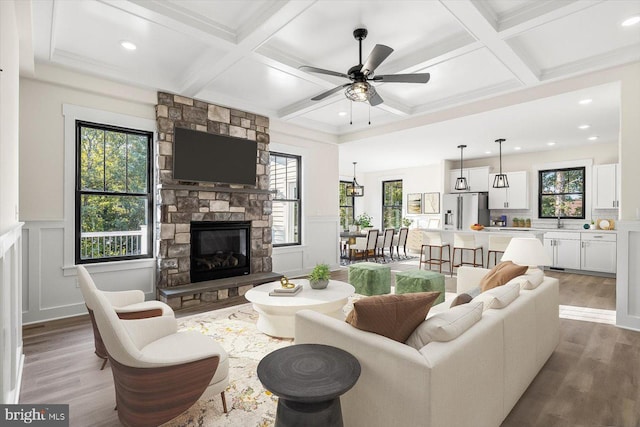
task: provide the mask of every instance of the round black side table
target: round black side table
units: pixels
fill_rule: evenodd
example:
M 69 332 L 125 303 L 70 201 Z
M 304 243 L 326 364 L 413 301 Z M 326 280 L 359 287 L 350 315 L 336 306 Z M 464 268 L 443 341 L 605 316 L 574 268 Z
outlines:
M 343 427 L 340 396 L 353 387 L 360 376 L 361 368 L 357 359 L 349 353 L 339 348 L 318 344 L 300 344 L 287 347 L 274 351 L 263 358 L 258 365 L 257 370 L 258 377 L 267 390 L 279 397 L 275 427 L 291 427 L 295 426 L 318 427 Z

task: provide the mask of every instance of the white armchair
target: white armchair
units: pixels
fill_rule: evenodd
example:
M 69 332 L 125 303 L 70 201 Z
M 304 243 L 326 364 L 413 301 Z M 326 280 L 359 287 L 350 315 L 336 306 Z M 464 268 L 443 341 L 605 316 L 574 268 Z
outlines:
M 145 297 L 143 292 L 139 290 L 128 290 L 130 291 L 108 292 L 101 292 L 121 319 L 139 319 L 160 316 L 165 316 L 174 317 L 174 311 L 166 304 L 159 301 L 145 301 Z M 94 336 L 95 354 L 104 361 L 101 367 L 103 370 L 108 359 L 108 355 L 96 324 L 93 312 L 93 308 L 88 301 L 86 294 L 87 290 L 98 291 L 93 280 L 84 266 L 78 264 L 77 268 L 79 285 L 89 313 L 92 324 Z
M 116 393 L 118 416 L 123 425 L 140 427 L 160 425 L 176 417 L 194 404 L 208 387 L 212 392 L 221 394 L 224 411 L 227 411 L 224 391 L 229 382 L 227 353 L 214 339 L 196 332 L 177 332 L 177 323 L 173 315 L 129 320 L 120 319 L 104 292 L 87 287 L 87 280 L 80 282 L 88 306 L 92 306 L 97 327 L 102 337 L 112 368 Z

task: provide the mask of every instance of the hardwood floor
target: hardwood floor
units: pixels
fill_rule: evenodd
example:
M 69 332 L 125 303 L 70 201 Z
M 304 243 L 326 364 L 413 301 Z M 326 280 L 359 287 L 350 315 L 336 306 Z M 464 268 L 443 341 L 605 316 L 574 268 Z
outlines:
M 560 345 L 502 424 L 506 427 L 599 426 L 640 427 L 640 333 L 621 329 L 606 324 L 560 319 Z M 20 403 L 69 403 L 72 426 L 108 426 L 119 425 L 114 406 L 115 398 L 110 365 L 100 372 L 101 360 L 93 354 L 93 338 L 88 316 L 24 327 L 24 350 L 26 355 Z M 615 308 L 615 279 L 553 272 L 546 273 L 560 280 L 560 304 L 565 305 L 577 305 L 610 310 Z M 396 271 L 411 269 L 416 265 L 396 263 L 389 265 Z M 339 280 L 347 280 L 347 269 L 342 269 L 333 273 L 332 277 Z M 177 316 L 190 315 L 207 307 L 177 312 Z M 455 290 L 455 278 L 451 279 L 447 277 L 446 288 L 450 291 Z M 233 302 L 244 302 L 242 297 Z

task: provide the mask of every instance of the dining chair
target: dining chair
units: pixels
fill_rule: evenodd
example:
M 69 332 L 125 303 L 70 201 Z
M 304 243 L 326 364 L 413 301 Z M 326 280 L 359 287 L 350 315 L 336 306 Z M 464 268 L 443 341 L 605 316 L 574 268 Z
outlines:
M 395 247 L 399 259 L 400 257 L 399 249 L 402 247 L 403 249 L 405 259 L 407 256 L 406 250 L 407 242 L 407 238 L 409 230 L 407 227 L 401 227 L 398 234 L 394 235 L 392 243 L 392 247 Z M 393 251 L 391 251 L 391 257 L 393 260 Z
M 356 257 L 359 252 L 363 252 L 363 256 L 368 262 L 369 258 L 369 254 L 373 253 L 375 261 L 377 255 L 376 250 L 377 242 L 379 231 L 376 229 L 370 229 L 367 233 L 366 237 L 356 238 L 355 244 L 349 246 L 350 260 L 353 260 L 352 256 L 354 255 L 354 251 Z
M 393 240 L 395 229 L 393 228 L 388 228 L 384 230 L 383 236 L 379 236 L 377 239 L 377 247 L 376 249 L 381 256 L 384 261 L 384 252 L 385 248 L 389 248 L 390 258 L 393 259 Z

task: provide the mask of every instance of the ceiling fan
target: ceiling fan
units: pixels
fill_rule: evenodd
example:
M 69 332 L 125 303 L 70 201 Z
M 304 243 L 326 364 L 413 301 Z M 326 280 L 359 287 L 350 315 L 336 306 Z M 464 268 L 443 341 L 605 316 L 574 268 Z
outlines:
M 401 83 L 427 83 L 430 78 L 430 73 L 378 75 L 374 75 L 375 70 L 394 50 L 387 46 L 378 44 L 374 47 L 366 61 L 362 63 L 362 40 L 366 38 L 368 31 L 363 28 L 359 28 L 353 31 L 354 38 L 359 41 L 359 63 L 348 70 L 346 74 L 342 73 L 310 66 L 300 66 L 299 69 L 304 71 L 346 78 L 352 81 L 348 83 L 335 87 L 310 99 L 314 101 L 321 100 L 345 88 L 345 94 L 347 98 L 353 101 L 360 102 L 368 101 L 372 107 L 384 102 L 373 86 L 370 82 Z

